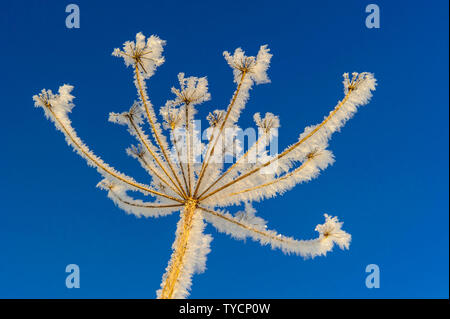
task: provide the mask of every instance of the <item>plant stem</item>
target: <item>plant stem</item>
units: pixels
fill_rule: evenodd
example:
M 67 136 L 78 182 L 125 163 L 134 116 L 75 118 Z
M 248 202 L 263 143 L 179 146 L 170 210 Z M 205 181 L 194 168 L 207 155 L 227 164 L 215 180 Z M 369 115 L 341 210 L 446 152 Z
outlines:
M 164 197 L 178 202 L 183 203 L 183 201 L 179 199 L 154 190 L 144 186 L 138 183 L 128 179 L 116 172 L 111 168 L 106 166 L 99 161 L 98 157 L 97 157 L 84 148 L 82 143 L 79 139 L 74 137 L 71 133 L 66 127 L 64 123 L 60 120 L 52 109 L 51 103 L 46 105 L 53 117 L 55 121 L 61 128 L 63 132 L 66 136 L 68 140 L 70 140 L 76 150 L 79 150 L 82 154 L 99 168 L 110 175 L 119 180 L 127 184 L 136 188 L 152 194 Z
M 182 185 L 175 171 L 163 145 L 162 144 L 157 131 L 153 120 L 149 110 L 148 102 L 144 93 L 143 85 L 141 83 L 141 79 L 139 75 L 139 72 L 137 64 L 135 66 L 135 71 L 136 81 L 138 85 L 138 89 L 140 97 L 145 109 L 147 117 L 153 132 L 156 141 L 169 167 L 183 194 L 186 198 L 186 193 L 183 189 Z
M 247 173 L 240 176 L 234 180 L 226 184 L 210 193 L 203 196 L 198 200 L 203 200 L 207 198 L 240 181 L 241 180 L 246 178 L 257 172 L 263 168 L 268 166 L 277 160 L 282 158 L 307 140 L 323 127 L 339 110 L 347 101 L 349 97 L 353 90 L 354 89 L 350 88 L 349 89 L 343 100 L 340 102 L 338 104 L 332 112 L 315 128 L 308 134 L 300 140 L 291 146 L 274 158 L 257 167 L 251 171 Z
M 220 127 L 220 129 L 212 146 L 212 140 L 209 142 L 207 151 L 205 154 L 205 158 L 202 164 L 201 170 L 199 176 L 194 193 L 194 197 L 196 197 L 198 191 L 202 180 L 209 163 L 209 161 L 215 150 L 215 147 L 223 131 L 229 116 L 238 96 L 241 89 L 242 84 L 247 73 L 246 71 L 243 71 L 238 85 L 236 90 L 230 103 L 225 117 Z
M 147 143 L 141 134 L 139 130 L 134 122 L 134 121 L 130 116 L 129 120 L 138 138 L 152 156 L 156 162 L 175 187 L 178 190 L 174 190 L 172 186 L 165 180 L 144 160 L 143 161 L 150 170 L 163 182 L 171 188 L 179 195 L 183 198 L 184 198 L 182 191 L 179 187 L 177 183 L 173 180 L 160 161 L 157 156 L 152 150 Z
M 188 200 L 185 205 L 182 217 L 182 221 L 176 241 L 174 252 L 169 263 L 169 268 L 166 274 L 161 294 L 160 299 L 172 299 L 173 297 L 174 291 L 179 279 L 185 264 L 185 257 L 188 247 L 191 234 L 190 232 L 192 227 L 193 218 L 197 207 L 197 202 L 193 200 Z

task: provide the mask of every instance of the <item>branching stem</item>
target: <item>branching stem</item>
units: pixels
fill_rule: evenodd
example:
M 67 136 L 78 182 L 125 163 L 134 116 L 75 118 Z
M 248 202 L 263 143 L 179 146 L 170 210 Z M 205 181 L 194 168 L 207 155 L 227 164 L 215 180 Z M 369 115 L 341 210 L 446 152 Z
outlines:
M 292 176 L 302 170 L 312 159 L 308 159 L 300 166 L 294 170 L 284 175 L 269 182 L 253 187 L 249 188 L 239 191 L 231 193 L 226 196 L 233 196 L 244 193 L 252 191 L 258 189 L 266 187 L 286 179 Z
M 247 157 L 254 148 L 258 147 L 258 145 L 260 141 L 260 139 L 258 139 L 246 153 L 242 156 L 231 166 L 221 175 L 209 186 L 198 196 L 200 198 L 206 193 L 221 180 L 237 166 L 241 161 Z
M 198 208 L 210 214 L 220 218 L 226 221 L 243 228 L 247 230 L 258 234 L 265 237 L 282 242 L 286 242 L 286 240 L 263 231 L 249 226 L 232 219 L 225 216 L 212 210 L 210 210 L 201 206 L 198 206 Z
M 191 163 L 190 165 L 191 159 L 191 147 L 190 142 L 191 136 L 190 137 L 189 117 L 189 103 L 185 103 L 185 120 L 186 136 L 187 158 L 188 178 L 188 196 L 191 196 Z
M 173 128 L 172 130 L 173 142 L 179 163 L 179 164 L 184 182 L 186 189 L 188 189 L 188 183 L 186 177 L 185 171 L 183 165 L 182 159 L 175 134 L 175 130 Z
M 128 201 L 123 199 L 115 192 L 111 189 L 110 190 L 115 197 L 121 202 L 127 205 L 143 208 L 163 208 L 180 207 L 184 205 L 184 204 L 140 204 L 132 203 Z
M 66 135 L 77 148 L 79 150 L 90 160 L 96 165 L 109 174 L 115 178 L 127 184 L 136 188 L 152 194 L 164 197 L 178 202 L 183 203 L 184 201 L 174 197 L 167 195 L 146 187 L 123 177 L 103 165 L 95 158 L 88 153 L 83 148 L 69 132 L 65 126 L 53 111 L 51 105 L 47 103 L 46 105 L 49 110 L 54 118 L 58 123 L 61 127 Z
M 142 86 L 137 62 L 135 64 L 135 69 L 136 81 L 138 84 L 138 88 L 140 96 L 145 108 L 146 112 L 147 118 L 150 124 L 155 137 L 155 139 L 171 171 L 177 182 L 179 187 L 186 198 L 186 193 L 183 189 L 182 185 L 173 167 L 172 163 L 170 159 L 167 155 L 166 151 L 161 142 L 157 131 L 149 110 L 148 102 L 145 96 Z
M 198 191 L 202 180 L 206 170 L 209 164 L 209 161 L 213 153 L 214 153 L 215 147 L 225 126 L 232 109 L 235 103 L 245 77 L 248 71 L 243 70 L 240 80 L 234 95 L 228 107 L 226 115 L 221 125 L 219 132 L 216 137 L 213 145 L 211 149 L 211 141 L 209 142 L 207 151 L 205 157 L 206 157 L 203 162 L 198 180 L 194 193 L 194 197 L 196 197 Z M 208 155 L 209 152 L 209 157 Z
M 157 156 L 152 150 L 147 143 L 139 131 L 131 116 L 129 118 L 130 123 L 132 126 L 142 144 L 144 145 L 147 150 L 152 156 L 163 171 L 168 178 L 172 182 L 173 186 L 171 185 L 164 179 L 144 160 L 143 160 L 147 167 L 163 182 L 167 185 L 179 195 L 182 197 L 180 198 L 185 198 L 185 197 L 182 191 L 177 184 L 171 177 L 161 163 Z M 174 185 L 176 189 L 173 188 Z
M 203 200 L 232 185 L 252 175 L 257 172 L 261 169 L 267 166 L 280 159 L 302 144 L 311 137 L 325 125 L 337 112 L 344 105 L 348 99 L 353 90 L 354 89 L 350 88 L 349 89 L 343 100 L 339 103 L 331 113 L 327 116 L 323 122 L 322 122 L 308 134 L 303 138 L 296 143 L 291 146 L 281 153 L 276 157 L 268 161 L 249 172 L 240 176 L 234 180 L 230 182 L 210 193 L 198 199 Z

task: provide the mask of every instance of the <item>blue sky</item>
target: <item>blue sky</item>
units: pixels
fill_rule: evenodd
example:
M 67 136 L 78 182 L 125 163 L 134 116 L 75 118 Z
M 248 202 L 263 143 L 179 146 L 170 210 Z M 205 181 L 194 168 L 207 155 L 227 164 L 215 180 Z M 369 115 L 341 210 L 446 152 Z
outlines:
M 449 268 L 448 125 L 448 1 L 376 1 L 381 11 L 381 29 L 366 29 L 365 22 L 367 1 L 264 1 L 77 1 L 81 12 L 81 29 L 65 28 L 65 7 L 70 1 L 33 1 L 3 4 L 0 12 L 2 113 L 2 143 L 0 197 L 0 298 L 153 298 L 169 258 L 178 214 L 156 219 L 138 219 L 119 210 L 96 185 L 101 177 L 65 144 L 63 137 L 33 104 L 31 97 L 43 88 L 56 90 L 63 82 L 74 85 L 75 104 L 72 120 L 80 136 L 110 164 L 142 181 L 146 177 L 136 162 L 123 151 L 133 140 L 123 127 L 107 122 L 108 112 L 125 110 L 136 97 L 130 71 L 110 52 L 140 31 L 147 35 L 156 34 L 167 41 L 164 54 L 166 61 L 148 83 L 153 104 L 159 106 L 171 97 L 170 87 L 176 84 L 177 72 L 208 77 L 212 101 L 200 107 L 201 119 L 214 108 L 225 107 L 234 89 L 231 71 L 222 56 L 222 51 L 241 47 L 253 56 L 261 44 L 268 44 L 274 55 L 269 73 L 272 83 L 255 87 L 240 123 L 244 127 L 251 125 L 251 117 L 256 111 L 277 113 L 281 118 L 280 148 L 292 143 L 305 126 L 319 122 L 342 96 L 342 72 L 373 71 L 380 82 L 372 102 L 361 110 L 331 142 L 330 147 L 336 157 L 336 163 L 313 182 L 300 186 L 280 197 L 257 204 L 258 214 L 269 221 L 269 227 L 298 238 L 313 238 L 315 225 L 323 222 L 323 212 L 339 216 L 353 239 L 349 252 L 336 249 L 326 257 L 308 260 L 286 255 L 250 241 L 237 241 L 208 227 L 214 238 L 205 273 L 193 277 L 192 298 L 419 298 L 448 297 Z M 381 272 L 381 288 L 372 290 L 365 287 L 365 269 L 367 264 L 378 264 Z M 81 289 L 65 288 L 65 266 L 74 263 L 81 268 Z

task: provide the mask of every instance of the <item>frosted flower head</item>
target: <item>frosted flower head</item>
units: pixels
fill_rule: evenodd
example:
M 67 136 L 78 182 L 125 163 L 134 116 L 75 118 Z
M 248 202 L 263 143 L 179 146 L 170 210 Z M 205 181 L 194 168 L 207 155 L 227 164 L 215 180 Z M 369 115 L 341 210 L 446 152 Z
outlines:
M 138 68 L 143 78 L 148 78 L 152 76 L 156 68 L 164 62 L 164 57 L 162 56 L 163 46 L 165 45 L 165 41 L 154 35 L 151 36 L 146 40 L 144 35 L 140 32 L 136 34 L 136 41 L 126 41 L 123 46 L 123 51 L 118 48 L 114 49 L 112 56 L 123 57 L 126 66 L 132 65 Z
M 272 55 L 268 52 L 270 51 L 267 47 L 267 45 L 262 45 L 256 57 L 252 56 L 249 57 L 245 56 L 245 52 L 240 48 L 236 49 L 233 55 L 226 51 L 223 53 L 225 58 L 228 63 L 233 69 L 235 83 L 239 82 L 240 78 L 244 73 L 248 75 L 251 80 L 257 84 L 266 83 L 270 82 L 270 81 L 267 75 L 267 70 L 269 66 Z
M 162 183 L 160 182 L 156 182 L 158 183 L 153 183 L 153 184 L 156 188 L 157 189 L 160 191 L 164 191 L 162 192 L 166 191 L 167 187 Z
M 41 107 L 45 108 L 46 107 L 50 107 L 50 101 L 55 99 L 56 97 L 57 99 L 57 95 L 53 94 L 54 93 L 50 90 L 43 89 L 39 94 L 33 96 L 33 99 L 36 107 Z
M 70 94 L 74 87 L 65 83 L 64 85 L 60 86 L 58 90 L 58 94 L 53 93 L 51 90 L 47 90 L 43 89 L 38 95 L 34 95 L 33 98 L 36 107 L 41 107 L 45 110 L 45 114 L 48 116 L 50 111 L 49 109 L 50 107 L 52 112 L 61 116 L 65 116 L 68 112 L 69 114 L 74 106 L 72 102 L 74 96 Z
M 200 78 L 196 77 L 185 77 L 185 73 L 179 73 L 178 78 L 180 86 L 180 89 L 172 88 L 172 92 L 176 95 L 176 99 L 172 101 L 176 105 L 180 104 L 191 105 L 195 105 L 210 100 L 211 96 L 208 92 L 208 82 L 205 76 Z
M 254 120 L 260 131 L 261 130 L 265 135 L 276 136 L 277 134 L 277 130 L 280 126 L 280 124 L 279 117 L 274 115 L 273 113 L 267 112 L 264 118 L 261 118 L 261 116 L 259 112 L 254 114 Z
M 139 102 L 135 101 L 129 110 L 130 111 L 119 113 L 111 112 L 109 115 L 109 121 L 115 123 L 125 125 L 129 123 L 130 122 L 134 122 L 134 123 L 139 125 L 143 123 L 143 113 L 144 111 L 142 106 Z
M 127 113 L 127 115 L 131 118 L 138 120 L 141 120 L 144 111 L 142 105 L 138 102 L 135 101 Z
M 182 115 L 180 109 L 173 106 L 170 100 L 165 106 L 160 109 L 160 113 L 163 118 L 164 122 L 163 124 L 166 129 L 170 129 L 173 130 L 177 128 L 181 125 L 182 121 Z
M 222 110 L 214 110 L 214 111 L 209 113 L 207 117 L 207 119 L 210 125 L 210 127 L 216 127 L 220 124 L 221 124 L 224 119 L 225 115 L 225 112 Z
M 140 143 L 138 146 L 132 145 L 127 149 L 127 153 L 133 156 L 133 157 L 142 159 L 146 153 L 146 151 L 142 145 Z
M 308 160 L 312 160 L 316 158 L 320 155 L 320 151 L 316 149 L 317 150 L 314 150 L 310 152 L 306 155 L 306 157 Z
M 322 170 L 326 169 L 328 166 L 333 164 L 335 160 L 332 152 L 328 150 L 324 149 L 314 149 L 306 155 L 306 159 L 313 165 Z
M 98 188 L 105 190 L 113 190 L 113 189 L 118 186 L 113 182 L 107 179 L 102 179 L 97 185 Z
M 324 245 L 328 245 L 332 246 L 335 242 L 341 249 L 348 249 L 351 239 L 351 235 L 341 229 L 344 222 L 339 222 L 338 217 L 332 217 L 326 214 L 324 214 L 326 220 L 324 224 L 320 224 L 316 226 L 315 230 L 319 232 L 320 236 L 319 235 L 319 240 L 321 240 Z
M 344 73 L 343 75 L 344 79 L 343 81 L 345 94 L 346 94 L 351 90 L 355 91 L 363 86 L 365 86 L 365 84 L 369 84 L 371 88 L 371 90 L 374 90 L 374 86 L 376 85 L 376 82 L 374 78 L 372 73 L 367 72 L 357 73 L 359 72 L 354 72 L 352 73 L 352 77 L 350 80 L 349 73 Z

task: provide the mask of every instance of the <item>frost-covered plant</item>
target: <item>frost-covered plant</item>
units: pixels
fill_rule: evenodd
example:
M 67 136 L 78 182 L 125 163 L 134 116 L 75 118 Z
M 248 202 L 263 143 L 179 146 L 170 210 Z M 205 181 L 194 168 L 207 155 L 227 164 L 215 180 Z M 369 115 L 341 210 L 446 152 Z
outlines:
M 256 57 L 248 56 L 239 48 L 232 54 L 224 52 L 225 59 L 232 68 L 236 89 L 226 109 L 216 110 L 209 114 L 208 143 L 202 145 L 194 117 L 197 105 L 209 100 L 207 78 L 187 77 L 181 72 L 178 77 L 180 88 L 171 88 L 176 97 L 159 110 L 168 134 L 163 132 L 147 93 L 146 80 L 154 74 L 155 69 L 165 61 L 162 53 L 165 42 L 156 36 L 146 38 L 138 32 L 135 42 L 129 41 L 125 42 L 122 49 L 114 49 L 113 55 L 124 59 L 126 65 L 132 67 L 139 99 L 127 112 L 110 114 L 110 121 L 126 126 L 131 134 L 136 137 L 138 144 L 127 149 L 128 154 L 137 159 L 152 179 L 149 185 L 138 182 L 113 168 L 92 152 L 77 135 L 68 116 L 73 107 L 72 86 L 66 84 L 60 87 L 57 94 L 48 89 L 33 97 L 36 106 L 44 109 L 46 115 L 64 135 L 68 144 L 102 175 L 103 180 L 98 184 L 119 207 L 136 216 L 156 217 L 180 211 L 172 255 L 157 294 L 158 298 L 187 298 L 193 273 L 204 272 L 206 257 L 210 250 L 211 235 L 204 234 L 205 221 L 209 222 L 218 230 L 239 239 L 249 238 L 287 253 L 294 253 L 305 258 L 326 255 L 336 243 L 341 249 L 348 249 L 351 236 L 342 229 L 342 223 L 335 217 L 325 215 L 325 223 L 315 227 L 320 236 L 310 240 L 297 240 L 268 229 L 264 220 L 256 215 L 251 203 L 283 193 L 297 184 L 311 180 L 335 160 L 328 148 L 328 141 L 333 133 L 339 130 L 357 111 L 357 107 L 368 103 L 377 82 L 371 73 L 344 74 L 344 97 L 320 124 L 307 127 L 296 142 L 277 155 L 267 155 L 267 149 L 280 124 L 278 116 L 268 113 L 263 117 L 257 112 L 254 117 L 260 135 L 254 144 L 231 165 L 225 167 L 224 158 L 230 147 L 234 147 L 233 138 L 223 138 L 227 130 L 238 128 L 236 123 L 249 97 L 249 92 L 254 84 L 268 83 L 267 70 L 272 56 L 265 45 L 261 47 Z M 129 191 L 137 191 L 156 198 L 151 202 L 130 198 Z M 243 203 L 245 208 L 234 215 L 219 208 Z M 151 137 L 144 130 L 145 120 L 150 125 Z M 171 149 L 166 134 L 170 137 Z

